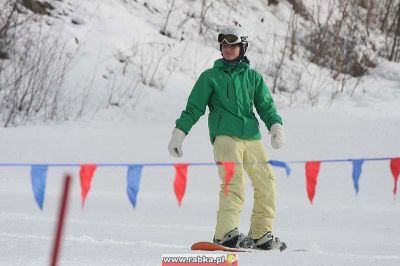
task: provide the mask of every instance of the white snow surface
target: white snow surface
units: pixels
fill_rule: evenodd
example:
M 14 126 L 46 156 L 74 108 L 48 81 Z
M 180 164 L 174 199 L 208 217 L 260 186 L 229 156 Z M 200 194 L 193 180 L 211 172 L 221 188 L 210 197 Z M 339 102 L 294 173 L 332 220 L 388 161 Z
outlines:
M 0 168 L 0 265 L 43 265 L 49 262 L 58 211 L 63 175 L 70 172 L 73 176 L 72 191 L 59 265 L 161 265 L 161 254 L 189 254 L 192 242 L 212 240 L 218 203 L 219 180 L 215 166 L 190 166 L 188 173 L 188 182 L 183 204 L 179 207 L 173 191 L 174 167 L 144 167 L 136 210 L 131 206 L 126 193 L 126 167 L 99 167 L 93 178 L 92 185 L 83 210 L 81 204 L 78 168 L 49 168 L 43 211 L 36 206 L 31 186 L 29 167 Z M 219 54 L 215 47 L 206 47 L 198 42 L 188 42 L 175 46 L 173 55 L 179 58 L 179 70 L 170 75 L 163 91 L 146 88 L 137 93 L 137 103 L 133 112 L 129 106 L 103 108 L 101 95 L 107 95 L 102 75 L 120 75 L 121 67 L 115 58 L 120 53 L 124 54 L 136 40 L 168 42 L 168 38 L 159 36 L 158 31 L 163 20 L 147 13 L 146 9 L 133 2 L 131 10 L 121 9 L 118 1 L 67 1 L 69 6 L 82 8 L 71 15 L 84 26 L 69 26 L 64 35 L 78 38 L 81 45 L 70 69 L 67 89 L 71 91 L 77 83 L 85 84 L 93 81 L 92 97 L 96 97 L 99 112 L 68 122 L 34 123 L 21 127 L 0 129 L 0 163 L 128 163 L 213 162 L 212 147 L 209 141 L 206 114 L 193 128 L 184 143 L 184 158 L 177 160 L 170 157 L 167 148 L 174 122 L 184 107 L 194 80 L 204 68 L 210 67 Z M 353 187 L 351 163 L 322 163 L 314 203 L 310 204 L 306 196 L 304 164 L 293 164 L 291 177 L 286 177 L 283 169 L 277 169 L 277 217 L 273 233 L 289 245 L 286 252 L 256 252 L 239 254 L 239 265 L 400 265 L 400 200 L 393 197 L 393 180 L 388 161 L 366 161 L 363 166 L 360 181 L 360 190 L 357 196 Z M 400 65 L 393 63 L 381 64 L 364 78 L 352 97 L 346 94 L 340 95 L 331 103 L 329 93 L 321 95 L 321 104 L 314 107 L 301 106 L 283 107 L 278 103 L 279 111 L 283 119 L 288 141 L 282 150 L 273 150 L 269 144 L 270 139 L 266 128 L 262 126 L 263 140 L 271 159 L 285 161 L 385 157 L 400 157 L 400 105 Z M 252 184 L 247 178 L 246 199 L 239 230 L 248 233 L 252 202 Z M 267 14 L 271 20 L 288 15 L 279 9 L 276 17 Z M 131 81 L 127 77 L 117 85 L 123 87 Z M 285 32 L 281 24 L 273 22 L 278 28 L 276 32 Z M 85 10 L 91 10 L 93 17 L 84 17 Z M 154 5 L 162 6 L 156 1 L 149 1 Z
M 95 173 L 85 207 L 81 209 L 78 168 L 49 168 L 44 207 L 41 212 L 34 201 L 28 168 L 0 168 L 0 265 L 42 265 L 48 263 L 55 227 L 63 174 L 72 172 L 73 182 L 70 206 L 62 247 L 61 265 L 160 265 L 162 254 L 192 253 L 189 248 L 193 242 L 212 240 L 218 201 L 219 180 L 215 166 L 190 166 L 188 174 L 187 190 L 180 208 L 173 192 L 174 169 L 170 167 L 144 167 L 136 210 L 131 207 L 126 192 L 126 167 L 100 168 Z M 283 170 L 276 168 L 278 193 L 277 216 L 274 233 L 288 244 L 288 252 L 253 252 L 239 255 L 239 265 L 399 265 L 400 201 L 392 196 L 393 182 L 388 161 L 368 162 L 364 163 L 360 181 L 360 191 L 357 197 L 352 186 L 351 163 L 322 164 L 313 206 L 308 201 L 305 190 L 304 164 L 292 165 L 291 177 L 286 177 Z M 145 97 L 137 111 L 141 116 L 132 118 L 122 114 L 116 109 L 99 114 L 96 119 L 57 124 L 35 125 L 0 130 L 1 145 L 0 162 L 54 163 L 58 162 L 87 163 L 118 162 L 126 163 L 189 162 L 213 162 L 213 157 L 204 116 L 190 133 L 184 144 L 184 158 L 174 161 L 167 152 L 167 146 L 175 118 L 184 104 L 186 95 L 171 88 L 153 97 Z M 263 128 L 264 142 L 272 159 L 286 161 L 399 156 L 400 113 L 394 106 L 397 102 L 387 104 L 348 107 L 344 104 L 329 108 L 282 108 L 280 112 L 284 120 L 288 139 L 287 145 L 281 150 L 270 149 L 268 133 Z M 252 203 L 252 188 L 248 179 L 240 230 L 247 234 Z M 162 107 L 159 113 L 147 111 L 151 104 Z M 305 249 L 305 252 L 291 252 L 298 249 Z

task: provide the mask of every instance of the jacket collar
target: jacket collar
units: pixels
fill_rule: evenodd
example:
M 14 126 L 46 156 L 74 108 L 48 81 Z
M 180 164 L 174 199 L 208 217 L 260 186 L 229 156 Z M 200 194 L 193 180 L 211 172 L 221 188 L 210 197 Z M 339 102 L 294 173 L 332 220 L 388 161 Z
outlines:
M 249 68 L 250 67 L 250 63 L 246 56 L 241 61 L 237 62 L 229 62 L 223 59 L 224 58 L 219 59 L 214 62 L 214 68 L 220 69 L 224 71 L 225 72 L 241 72 Z

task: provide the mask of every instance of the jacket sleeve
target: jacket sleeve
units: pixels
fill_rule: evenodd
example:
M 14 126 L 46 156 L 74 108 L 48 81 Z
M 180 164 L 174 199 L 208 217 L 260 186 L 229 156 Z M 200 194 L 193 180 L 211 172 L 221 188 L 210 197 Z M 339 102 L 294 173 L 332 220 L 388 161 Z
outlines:
M 181 116 L 176 120 L 176 128 L 180 129 L 187 135 L 193 126 L 205 112 L 209 99 L 212 93 L 212 88 L 209 76 L 204 72 L 203 72 L 198 79 L 193 88 L 188 98 L 185 110 L 181 112 Z
M 256 72 L 256 78 L 255 82 L 256 82 L 255 86 L 256 86 L 254 103 L 258 114 L 260 115 L 260 117 L 265 124 L 269 131 L 272 125 L 276 123 L 283 124 L 281 118 L 278 114 L 273 100 L 269 90 L 261 75 Z

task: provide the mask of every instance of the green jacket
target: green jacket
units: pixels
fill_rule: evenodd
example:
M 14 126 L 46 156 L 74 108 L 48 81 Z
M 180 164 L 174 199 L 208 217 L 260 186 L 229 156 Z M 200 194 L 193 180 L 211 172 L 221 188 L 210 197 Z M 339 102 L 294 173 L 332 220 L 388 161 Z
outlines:
M 229 63 L 221 59 L 215 60 L 214 67 L 203 72 L 198 79 L 192 90 L 187 103 L 186 108 L 181 114 L 180 118 L 176 120 L 176 128 L 180 129 L 187 135 L 192 127 L 205 112 L 207 105 L 210 112 L 208 118 L 209 133 L 212 144 L 217 136 L 224 135 L 237 137 L 244 140 L 253 139 L 261 139 L 258 121 L 253 110 L 254 105 L 257 112 L 269 130 L 273 124 L 278 123 L 282 124 L 282 119 L 277 113 L 272 97 L 261 75 L 250 67 L 248 63 L 244 62 L 234 63 Z

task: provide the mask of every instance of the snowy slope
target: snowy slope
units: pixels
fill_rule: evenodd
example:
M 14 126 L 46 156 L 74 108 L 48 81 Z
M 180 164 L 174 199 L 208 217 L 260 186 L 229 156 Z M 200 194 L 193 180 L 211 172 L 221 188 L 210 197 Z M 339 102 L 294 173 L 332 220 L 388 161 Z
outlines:
M 212 239 L 217 205 L 218 178 L 215 167 L 189 167 L 187 190 L 182 207 L 178 207 L 172 188 L 174 171 L 172 167 L 144 168 L 137 207 L 134 211 L 126 197 L 126 168 L 99 168 L 95 175 L 85 208 L 81 211 L 78 169 L 50 168 L 43 212 L 38 209 L 33 199 L 28 168 L 0 168 L 0 247 L 0 265 L 42 265 L 48 262 L 58 203 L 62 174 L 69 171 L 74 175 L 71 206 L 63 246 L 61 265 L 160 265 L 161 254 L 176 253 L 191 253 L 189 248 L 192 242 Z M 278 209 L 275 234 L 288 243 L 289 253 L 265 253 L 239 254 L 239 265 L 391 265 L 398 265 L 400 261 L 398 237 L 400 233 L 398 222 L 400 218 L 399 200 L 392 200 L 393 179 L 387 162 L 365 162 L 361 176 L 359 196 L 355 195 L 351 178 L 351 163 L 322 164 L 314 206 L 309 204 L 305 190 L 304 165 L 292 165 L 293 173 L 288 179 L 282 170 L 278 169 Z M 62 124 L 42 125 L 2 129 L 0 135 L 2 146 L 0 162 L 75 162 L 79 163 L 122 162 L 140 163 L 151 162 L 173 162 L 166 150 L 175 115 L 174 111 L 164 116 L 151 116 L 140 119 L 129 118 L 111 110 L 106 114 L 120 121 L 103 120 L 70 122 Z M 394 107 L 348 107 L 344 104 L 328 109 L 281 109 L 289 139 L 286 147 L 279 151 L 271 150 L 265 129 L 264 139 L 272 159 L 285 160 L 305 160 L 399 156 L 400 146 L 398 139 L 400 124 L 400 114 Z M 192 131 L 184 144 L 184 157 L 180 162 L 212 162 L 212 153 L 207 134 L 206 119 L 202 118 Z M 247 232 L 252 199 L 249 181 L 240 231 Z M 179 104 L 187 95 L 172 90 L 175 97 L 165 101 L 166 108 Z M 147 106 L 143 104 L 137 108 L 145 113 Z M 307 252 L 289 252 L 295 249 L 307 249 Z
M 166 151 L 173 124 L 183 108 L 194 81 L 203 69 L 210 67 L 219 54 L 217 47 L 187 30 L 197 26 L 190 21 L 185 26 L 187 41 L 177 42 L 159 34 L 164 19 L 156 12 L 167 6 L 161 1 L 148 1 L 150 8 L 137 1 L 70 1 L 59 2 L 60 10 L 66 4 L 72 10 L 68 17 L 83 22 L 80 26 L 69 24 L 64 28 L 71 50 L 77 49 L 68 73 L 66 90 L 77 95 L 89 87 L 90 100 L 86 107 L 91 112 L 76 121 L 41 124 L 37 122 L 24 127 L 0 129 L 0 162 L 54 163 L 61 162 L 81 163 L 212 162 L 213 158 L 205 116 L 191 131 L 184 144 L 184 158 L 173 160 Z M 212 239 L 218 202 L 218 180 L 216 167 L 189 167 L 187 190 L 182 206 L 178 207 L 173 190 L 174 169 L 170 167 L 144 168 L 137 206 L 133 211 L 126 194 L 126 168 L 98 168 L 84 210 L 81 209 L 78 168 L 49 168 L 44 208 L 41 212 L 33 199 L 29 168 L 0 168 L 0 265 L 44 265 L 49 260 L 60 192 L 62 175 L 68 172 L 74 175 L 71 202 L 60 265 L 161 265 L 161 254 L 190 253 L 190 245 L 195 241 Z M 310 205 L 306 196 L 303 164 L 292 165 L 292 175 L 287 178 L 281 169 L 277 169 L 278 209 L 274 233 L 289 245 L 288 252 L 281 253 L 255 252 L 248 254 L 239 254 L 239 265 L 400 265 L 399 199 L 392 198 L 393 181 L 387 161 L 364 163 L 360 184 L 360 193 L 356 196 L 352 184 L 350 163 L 322 164 L 314 204 Z M 322 94 L 320 104 L 313 108 L 301 104 L 307 101 L 305 94 L 296 95 L 299 104 L 294 107 L 282 107 L 288 100 L 277 98 L 289 142 L 281 151 L 270 148 L 267 130 L 263 129 L 264 142 L 272 159 L 284 161 L 381 157 L 400 157 L 400 113 L 399 108 L 400 68 L 398 64 L 386 63 L 375 69 L 363 80 L 352 98 L 346 94 L 340 95 L 332 102 L 329 93 Z M 160 73 L 165 86 L 162 91 L 144 86 L 134 91 L 140 61 L 159 57 L 160 44 L 172 43 L 171 57 L 163 61 L 162 67 L 173 66 L 176 71 Z M 262 13 L 270 24 L 266 35 L 285 34 L 284 22 L 288 15 L 288 7 L 264 13 L 260 11 L 264 1 L 253 1 L 242 10 L 228 10 L 235 19 L 251 11 L 258 15 L 245 18 L 247 24 L 256 26 L 250 28 L 250 34 L 255 33 Z M 247 234 L 252 201 L 251 186 L 249 180 L 240 231 Z M 255 66 L 265 64 L 269 54 L 265 51 L 265 57 L 257 57 L 255 51 L 265 49 L 259 42 L 249 56 Z M 135 57 L 126 69 L 120 60 L 133 55 L 132 47 L 147 57 Z M 192 1 L 178 1 L 181 9 L 199 8 Z M 227 16 L 211 15 L 214 22 L 227 23 Z M 171 29 L 179 24 L 179 19 L 172 19 Z M 133 101 L 123 103 L 128 94 Z M 306 249 L 306 252 L 290 252 L 297 249 Z M 142 45 L 158 41 L 154 46 Z M 325 85 L 316 81 L 314 86 Z M 109 103 L 119 103 L 121 108 Z
M 277 87 L 281 90 L 276 96 L 277 105 L 290 106 L 301 106 L 305 105 L 330 106 L 339 98 L 344 98 L 352 103 L 360 101 L 368 101 L 376 95 L 370 79 L 375 77 L 374 69 L 369 72 L 373 74 L 359 79 L 341 76 L 334 79 L 332 72 L 309 62 L 306 49 L 300 45 L 300 39 L 292 61 L 286 55 L 282 69 L 278 69 L 281 59 L 281 55 L 288 32 L 288 25 L 292 9 L 291 5 L 286 1 L 282 1 L 278 6 L 268 6 L 266 1 L 215 1 L 212 7 L 208 9 L 203 33 L 199 35 L 201 3 L 196 1 L 120 0 L 79 1 L 75 0 L 55 1 L 51 1 L 55 8 L 49 16 L 33 15 L 32 32 L 43 32 L 40 38 L 47 39 L 46 45 L 59 45 L 64 48 L 69 63 L 66 70 L 64 84 L 58 93 L 60 102 L 56 111 L 58 119 L 72 119 L 86 115 L 96 116 L 98 112 L 117 105 L 130 115 L 136 115 L 136 106 L 141 97 L 149 91 L 162 91 L 170 84 L 189 93 L 191 85 L 205 68 L 211 67 L 214 60 L 220 56 L 216 37 L 218 28 L 235 23 L 240 23 L 248 30 L 250 43 L 248 53 L 252 66 L 261 72 L 272 88 L 278 70 Z M 387 82 L 392 80 L 384 73 L 388 70 L 396 74 L 398 65 L 381 62 L 378 66 L 382 70 L 378 74 Z M 170 37 L 160 34 L 166 22 L 169 7 L 173 1 L 174 5 L 165 30 Z M 303 29 L 305 25 L 299 17 L 299 38 L 307 32 Z M 398 83 L 386 87 L 385 95 L 391 94 Z M 315 1 L 305 1 L 311 10 Z M 40 115 L 34 116 L 29 121 L 40 119 Z M 22 116 L 16 123 L 24 121 Z M 346 86 L 342 88 L 343 79 Z

